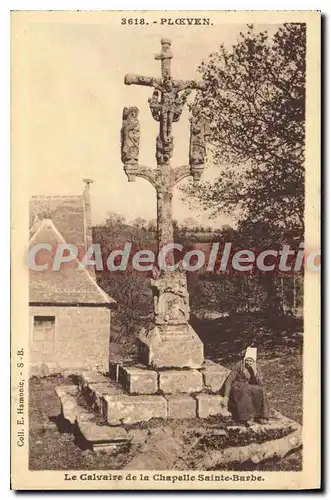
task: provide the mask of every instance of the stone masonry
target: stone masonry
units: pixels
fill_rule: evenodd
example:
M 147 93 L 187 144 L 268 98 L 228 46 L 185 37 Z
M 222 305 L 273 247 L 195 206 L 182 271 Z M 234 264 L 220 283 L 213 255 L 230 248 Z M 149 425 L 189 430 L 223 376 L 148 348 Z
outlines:
M 111 316 L 111 310 L 107 307 L 95 307 L 83 306 L 79 307 L 53 306 L 30 306 L 31 343 L 30 354 L 30 375 L 58 373 L 68 370 L 96 369 L 106 372 L 108 368 L 109 348 L 109 336 Z M 54 334 L 50 342 L 37 343 L 33 329 L 34 317 L 55 317 Z M 48 371 L 42 374 L 43 369 Z

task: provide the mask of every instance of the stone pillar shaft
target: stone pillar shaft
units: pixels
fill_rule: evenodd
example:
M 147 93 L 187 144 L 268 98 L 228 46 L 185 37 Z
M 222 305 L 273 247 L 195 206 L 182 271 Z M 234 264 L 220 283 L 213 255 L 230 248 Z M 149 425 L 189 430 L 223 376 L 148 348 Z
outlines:
M 174 80 L 171 75 L 171 60 L 173 56 L 171 49 L 171 41 L 164 38 L 161 42 L 161 53 L 154 58 L 161 61 L 161 78 L 146 77 L 139 75 L 126 75 L 124 82 L 128 85 L 140 85 L 154 87 L 153 96 L 148 100 L 153 118 L 159 122 L 159 134 L 156 141 L 156 151 L 157 169 L 141 167 L 138 163 L 140 132 L 137 108 L 132 107 L 123 109 L 122 142 L 122 160 L 129 181 L 133 181 L 136 176 L 145 178 L 154 186 L 157 196 L 157 234 L 158 252 L 162 251 L 165 246 L 173 243 L 172 198 L 174 185 L 188 175 L 192 175 L 196 181 L 199 176 L 188 166 L 172 169 L 170 162 L 173 151 L 172 122 L 179 120 L 183 106 L 191 89 L 203 88 L 203 83 L 188 81 Z M 140 333 L 141 362 L 156 367 L 197 368 L 201 366 L 204 360 L 202 342 L 189 324 L 189 305 L 186 276 L 182 270 L 172 271 L 161 269 L 159 275 L 152 280 L 154 307 L 154 321 L 149 330 Z M 172 266 L 176 263 L 173 248 L 163 252 L 165 264 Z M 200 158 L 203 144 L 199 141 L 199 155 L 191 154 L 195 165 Z M 197 141 L 191 141 L 195 150 Z M 200 167 L 198 174 L 202 175 Z

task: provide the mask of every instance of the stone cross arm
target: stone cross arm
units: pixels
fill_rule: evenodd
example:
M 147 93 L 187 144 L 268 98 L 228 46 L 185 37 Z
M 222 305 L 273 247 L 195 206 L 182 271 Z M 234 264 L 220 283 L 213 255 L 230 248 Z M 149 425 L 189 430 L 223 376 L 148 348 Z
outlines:
M 143 178 L 147 180 L 156 188 L 157 180 L 157 170 L 152 168 L 146 167 L 136 164 L 127 164 L 125 165 L 124 166 L 124 170 L 128 178 L 129 183 L 130 182 L 134 182 L 135 181 L 135 177 L 139 177 Z
M 124 170 L 128 178 L 129 182 L 135 181 L 135 177 L 139 177 L 149 181 L 153 185 L 156 190 L 163 182 L 162 169 L 158 168 L 155 169 L 135 164 L 128 164 L 124 166 Z M 175 185 L 188 176 L 192 175 L 192 168 L 188 165 L 178 167 L 170 169 L 169 185 L 168 188 L 172 189 Z
M 127 74 L 126 76 L 125 74 L 124 82 L 126 85 L 130 85 L 134 84 L 144 86 L 152 87 L 156 87 L 156 88 L 161 86 L 163 81 L 162 78 L 157 78 L 132 74 Z
M 134 84 L 144 86 L 153 87 L 159 90 L 162 90 L 163 82 L 163 78 L 158 78 L 138 75 L 132 74 L 127 74 L 124 79 L 124 83 L 127 85 L 131 85 Z M 198 89 L 202 90 L 206 87 L 204 82 L 198 82 L 194 80 L 178 80 L 174 79 L 172 81 L 177 90 L 180 91 L 189 88 L 194 89 Z

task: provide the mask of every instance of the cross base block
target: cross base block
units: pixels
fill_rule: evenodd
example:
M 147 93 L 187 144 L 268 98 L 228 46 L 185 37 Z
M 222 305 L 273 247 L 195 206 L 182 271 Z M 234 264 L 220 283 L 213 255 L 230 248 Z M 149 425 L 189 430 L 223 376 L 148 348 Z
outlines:
M 155 325 L 149 332 L 144 331 L 139 335 L 140 353 L 140 360 L 143 364 L 157 368 L 200 368 L 204 361 L 203 343 L 190 325 L 182 325 L 179 335 L 177 328 L 175 332 L 170 325 L 166 327 Z

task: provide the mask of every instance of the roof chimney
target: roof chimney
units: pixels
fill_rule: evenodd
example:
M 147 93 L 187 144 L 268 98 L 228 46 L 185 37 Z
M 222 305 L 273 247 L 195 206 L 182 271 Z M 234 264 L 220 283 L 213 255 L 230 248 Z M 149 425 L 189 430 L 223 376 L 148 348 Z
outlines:
M 84 184 L 85 182 L 85 193 L 88 192 L 90 188 L 90 183 L 91 185 L 94 181 L 92 179 L 86 178 L 84 179 L 83 180 Z
M 89 209 L 90 211 L 90 186 L 94 181 L 91 179 L 86 178 L 88 179 L 83 179 L 84 184 L 85 182 L 84 196 L 84 200 L 85 204 Z
M 83 180 L 85 187 L 83 196 L 84 208 L 84 213 L 85 241 L 85 251 L 93 243 L 92 232 L 91 211 L 90 190 L 90 186 L 94 181 L 88 178 Z M 95 275 L 93 266 L 88 266 L 88 270 L 93 277 Z

